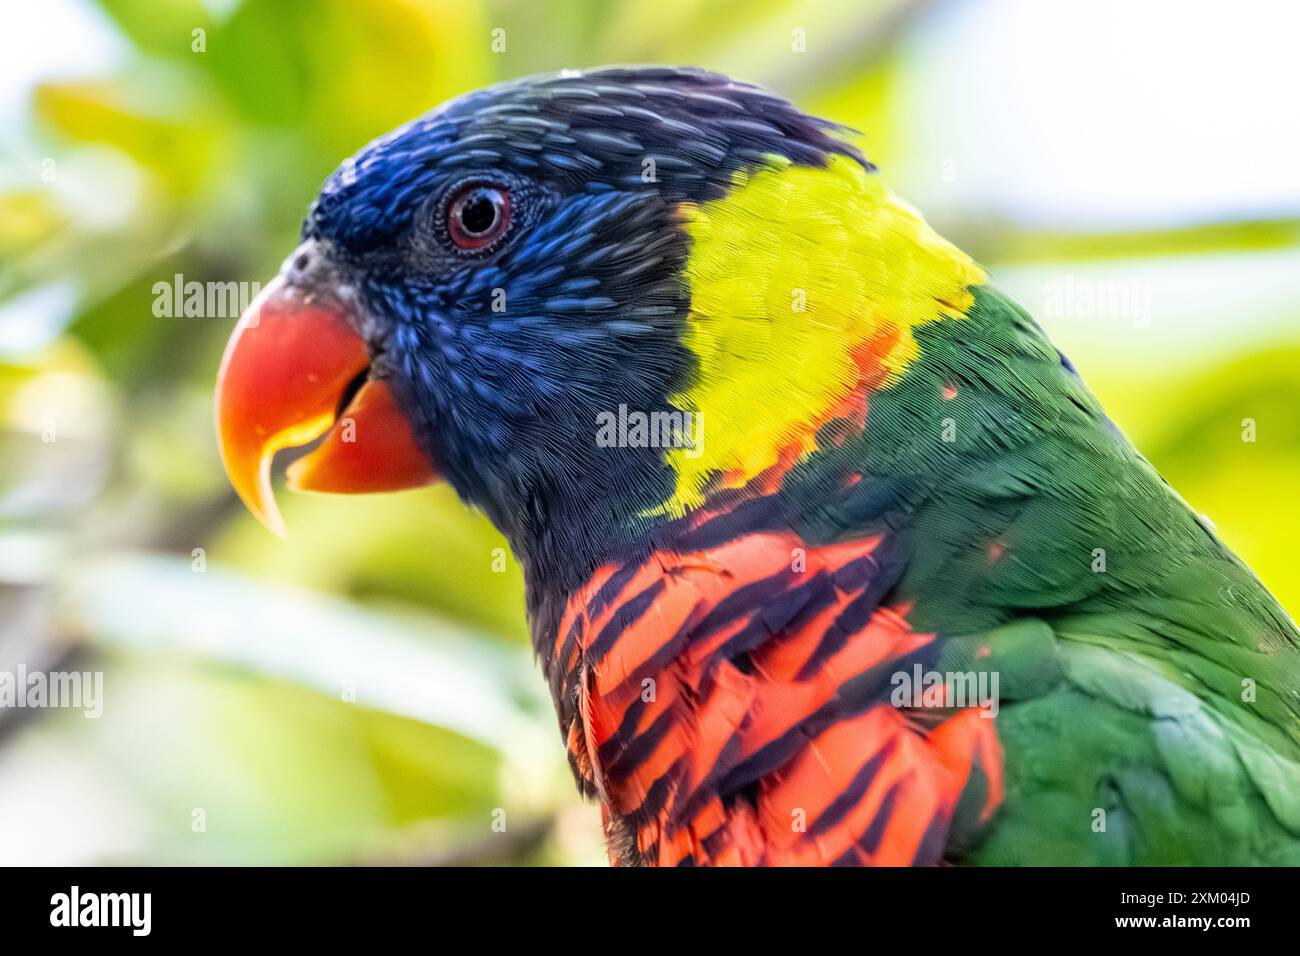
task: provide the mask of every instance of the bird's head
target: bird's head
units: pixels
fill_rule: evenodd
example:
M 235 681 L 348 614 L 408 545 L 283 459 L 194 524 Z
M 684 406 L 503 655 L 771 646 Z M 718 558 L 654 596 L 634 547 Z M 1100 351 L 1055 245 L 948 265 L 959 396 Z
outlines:
M 291 466 L 290 484 L 300 489 L 339 492 L 400 489 L 445 477 L 466 501 L 483 509 L 521 551 L 564 528 L 556 549 L 613 538 L 689 511 L 721 488 L 743 488 L 815 444 L 815 431 L 841 413 L 852 389 L 909 357 L 909 291 L 882 250 L 864 264 L 872 238 L 907 238 L 925 226 L 876 184 L 873 168 L 833 124 L 810 117 L 767 91 L 695 69 L 645 68 L 548 75 L 468 94 L 368 145 L 331 176 L 305 218 L 302 242 L 240 322 L 228 346 L 218 384 L 217 417 L 224 462 L 237 491 L 261 521 L 280 529 L 268 473 L 274 452 L 325 437 L 317 449 Z M 916 293 L 930 313 L 939 292 L 955 302 L 970 277 L 945 244 L 932 263 L 909 251 L 905 268 L 952 274 Z

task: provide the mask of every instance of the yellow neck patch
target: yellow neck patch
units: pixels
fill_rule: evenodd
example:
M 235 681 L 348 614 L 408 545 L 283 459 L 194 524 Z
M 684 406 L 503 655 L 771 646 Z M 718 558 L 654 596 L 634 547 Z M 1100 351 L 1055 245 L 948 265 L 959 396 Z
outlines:
M 685 271 L 693 300 L 684 342 L 699 361 L 694 385 L 670 398 L 676 408 L 702 415 L 701 447 L 670 450 L 667 460 L 677 473 L 676 492 L 661 511 L 676 517 L 703 502 L 706 490 L 740 487 L 765 474 L 782 471 L 816 446 L 815 432 L 830 419 L 865 410 L 866 391 L 895 382 L 919 352 L 911 330 L 922 324 L 963 316 L 973 301 L 967 287 L 984 282 L 985 274 L 969 257 L 934 233 L 919 215 L 890 192 L 880 179 L 848 158 L 835 155 L 825 169 L 796 166 L 777 156 L 768 168 L 738 176 L 729 194 L 713 202 L 683 207 L 685 227 L 693 242 Z

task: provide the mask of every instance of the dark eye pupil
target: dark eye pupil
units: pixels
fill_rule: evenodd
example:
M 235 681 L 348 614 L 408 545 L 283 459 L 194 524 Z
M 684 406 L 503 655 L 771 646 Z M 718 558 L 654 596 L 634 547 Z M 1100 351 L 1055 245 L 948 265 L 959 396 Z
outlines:
M 489 231 L 495 223 L 498 213 L 498 204 L 489 190 L 478 190 L 466 198 L 460 212 L 461 223 L 466 232 L 472 235 L 478 235 Z
M 465 185 L 455 194 L 447 211 L 446 226 L 449 240 L 459 249 L 471 252 L 488 250 L 504 235 L 509 225 L 511 212 L 510 193 L 506 188 L 489 183 Z

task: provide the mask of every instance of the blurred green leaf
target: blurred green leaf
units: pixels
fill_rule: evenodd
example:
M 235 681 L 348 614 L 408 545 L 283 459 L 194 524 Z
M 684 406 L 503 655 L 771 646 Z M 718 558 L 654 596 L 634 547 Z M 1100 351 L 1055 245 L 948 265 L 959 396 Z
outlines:
M 12 259 L 46 241 L 67 225 L 67 217 L 43 190 L 26 189 L 0 193 L 0 262 Z
M 202 0 L 97 0 L 98 6 L 108 14 L 123 34 L 145 53 L 156 56 L 180 59 L 196 55 L 192 51 L 194 29 L 211 30 L 212 20 Z
M 37 115 L 67 138 L 77 142 L 100 143 L 117 148 L 160 178 L 177 197 L 193 196 L 208 181 L 212 169 L 220 163 L 225 130 L 212 113 L 177 115 L 164 112 L 148 113 L 129 104 L 127 92 L 120 84 L 112 82 L 83 82 L 79 83 L 46 83 L 37 88 L 33 104 Z
M 289 534 L 285 542 L 274 541 L 262 526 L 244 515 L 217 544 L 226 559 L 263 577 L 361 597 L 399 599 L 438 608 L 464 622 L 481 627 L 488 634 L 526 643 L 522 572 L 502 536 L 482 516 L 470 512 L 446 483 L 435 488 L 382 496 L 313 496 L 281 492 L 279 497 Z
M 130 849 L 78 860 L 84 863 L 160 863 L 250 864 L 325 863 L 354 858 L 368 845 L 380 845 L 413 821 L 474 816 L 486 824 L 501 799 L 497 789 L 500 760 L 491 749 L 445 730 L 349 703 L 281 681 L 197 668 L 173 658 L 153 661 L 112 656 L 86 664 L 104 670 L 103 716 L 89 720 L 77 711 L 62 712 L 31 730 L 37 754 L 21 744 L 9 761 L 10 781 L 0 784 L 0 805 L 19 799 L 13 788 L 31 777 L 23 772 L 25 759 L 56 758 L 94 769 L 97 779 L 111 780 L 120 818 L 138 818 L 146 827 Z M 28 824 L 58 829 L 69 817 L 46 819 L 34 808 Z M 85 850 L 95 850 L 95 840 L 85 840 Z
M 490 33 L 478 4 L 469 0 L 378 0 L 362 5 L 339 0 L 314 1 L 246 0 L 213 35 L 205 61 L 222 89 L 243 115 L 255 123 L 312 130 L 313 147 L 336 163 L 370 139 L 457 94 L 487 81 Z

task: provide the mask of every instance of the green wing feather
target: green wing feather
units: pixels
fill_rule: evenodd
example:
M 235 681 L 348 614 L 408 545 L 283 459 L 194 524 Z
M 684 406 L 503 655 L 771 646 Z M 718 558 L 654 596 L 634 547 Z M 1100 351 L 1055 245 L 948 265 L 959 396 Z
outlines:
M 874 395 L 862 440 L 827 460 L 853 455 L 877 490 L 874 510 L 911 540 L 909 564 L 897 592 L 913 605 L 912 624 L 945 637 L 941 670 L 997 671 L 1001 704 L 997 727 L 1005 751 L 1005 802 L 991 827 L 953 836 L 971 862 L 999 864 L 1300 864 L 1300 634 L 1267 590 L 1123 437 L 1073 370 L 1023 309 L 994 289 L 979 286 L 969 316 L 916 329 L 921 354 L 901 380 Z M 851 526 L 864 518 L 847 510 L 817 516 L 824 526 Z M 812 457 L 807 474 L 826 465 Z

